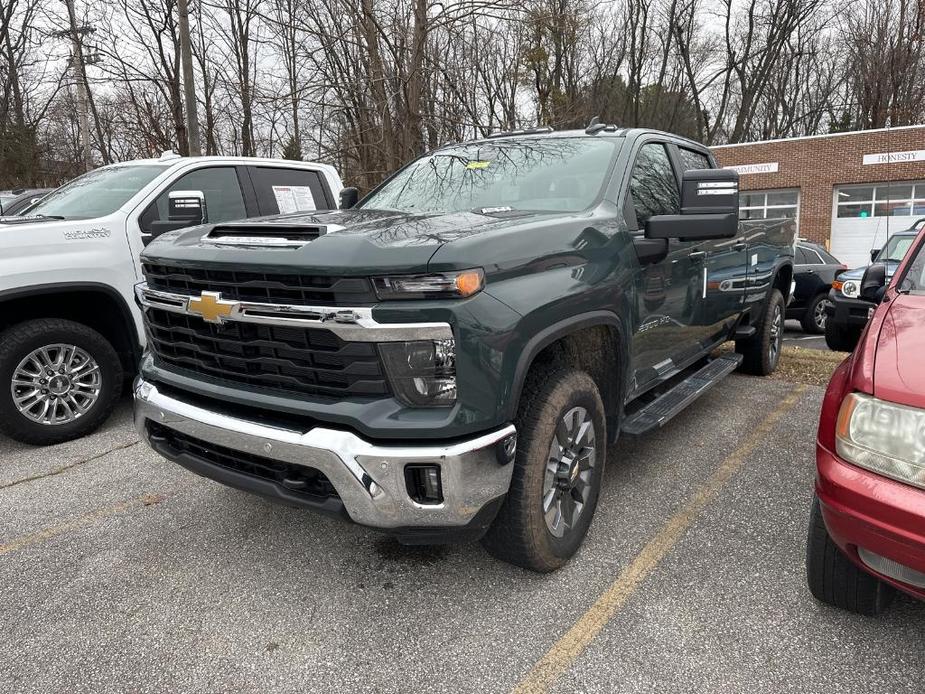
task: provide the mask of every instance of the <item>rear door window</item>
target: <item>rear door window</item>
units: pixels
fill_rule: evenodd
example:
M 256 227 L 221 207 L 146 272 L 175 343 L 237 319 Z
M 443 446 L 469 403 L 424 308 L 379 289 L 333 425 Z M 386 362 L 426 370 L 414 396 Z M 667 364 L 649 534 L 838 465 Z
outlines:
M 819 254 L 814 249 L 810 248 L 803 248 L 804 252 L 806 256 L 806 264 L 823 264 L 823 261 Z
M 207 218 L 210 223 L 223 222 L 247 218 L 247 213 L 241 188 L 235 168 L 230 166 L 201 168 L 185 174 L 176 180 L 149 205 L 139 218 L 139 226 L 143 232 L 150 232 L 152 221 L 168 220 L 168 196 L 170 191 L 201 191 L 205 197 Z
M 261 166 L 248 167 L 255 190 L 260 214 L 265 215 L 284 214 L 317 210 L 331 209 L 332 205 L 329 201 L 325 185 L 318 171 Z

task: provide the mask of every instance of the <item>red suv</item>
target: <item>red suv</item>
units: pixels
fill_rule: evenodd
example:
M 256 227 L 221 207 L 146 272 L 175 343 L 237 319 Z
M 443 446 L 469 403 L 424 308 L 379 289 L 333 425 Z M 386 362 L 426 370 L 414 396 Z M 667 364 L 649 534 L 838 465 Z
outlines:
M 823 402 L 816 449 L 817 477 L 809 527 L 807 554 L 807 572 L 810 591 L 819 600 L 857 613 L 873 615 L 885 608 L 896 588 L 925 600 L 925 231 L 921 232 L 886 289 L 884 265 L 877 263 L 870 266 L 862 279 L 861 296 L 879 303 L 853 354 L 834 372 Z

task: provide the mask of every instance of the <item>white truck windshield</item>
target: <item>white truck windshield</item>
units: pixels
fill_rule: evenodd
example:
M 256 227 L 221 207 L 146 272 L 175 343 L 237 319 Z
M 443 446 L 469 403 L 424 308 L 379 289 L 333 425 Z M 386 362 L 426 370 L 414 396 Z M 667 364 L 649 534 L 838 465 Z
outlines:
M 70 219 L 91 219 L 111 214 L 132 197 L 138 191 L 166 169 L 168 165 L 148 164 L 132 164 L 111 166 L 89 172 L 68 183 L 49 194 L 27 213 L 30 216 Z

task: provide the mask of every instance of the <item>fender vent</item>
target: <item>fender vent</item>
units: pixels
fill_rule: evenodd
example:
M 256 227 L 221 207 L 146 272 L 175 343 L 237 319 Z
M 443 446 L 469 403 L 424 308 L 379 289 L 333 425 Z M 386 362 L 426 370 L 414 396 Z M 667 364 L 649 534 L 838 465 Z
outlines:
M 284 247 L 288 248 L 299 247 L 319 237 L 327 231 L 327 227 L 312 225 L 223 224 L 214 226 L 209 233 L 201 241 L 215 245 L 246 246 L 259 247 Z

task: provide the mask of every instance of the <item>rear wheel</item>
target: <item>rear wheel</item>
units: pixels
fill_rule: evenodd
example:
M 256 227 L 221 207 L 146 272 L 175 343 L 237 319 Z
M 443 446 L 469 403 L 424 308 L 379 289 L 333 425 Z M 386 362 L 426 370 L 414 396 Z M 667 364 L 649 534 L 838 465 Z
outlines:
M 765 311 L 754 335 L 746 339 L 735 341 L 735 350 L 743 356 L 741 370 L 747 373 L 764 376 L 774 372 L 778 366 L 783 342 L 784 318 L 785 305 L 781 291 L 772 288 Z
M 821 334 L 825 332 L 827 317 L 826 308 L 831 305 L 827 293 L 820 293 L 809 304 L 801 321 L 802 327 L 805 332 L 813 334 Z
M 858 343 L 862 330 L 848 326 L 837 325 L 831 320 L 827 320 L 825 327 L 825 338 L 827 346 L 833 351 L 852 352 Z
M 808 585 L 811 593 L 817 600 L 854 613 L 870 616 L 878 614 L 889 605 L 896 592 L 892 587 L 858 567 L 845 556 L 829 535 L 824 523 L 818 498 L 814 497 L 809 521 L 806 565 Z
M 25 443 L 44 445 L 62 442 L 85 435 L 98 427 L 109 415 L 119 394 L 122 383 L 122 369 L 118 356 L 110 343 L 96 331 L 82 324 L 62 319 L 38 319 L 20 323 L 0 333 L 0 432 Z
M 563 566 L 580 547 L 593 517 L 601 484 L 606 451 L 606 434 L 603 404 L 594 381 L 583 370 L 551 368 L 532 372 L 524 389 L 517 419 L 518 443 L 511 487 L 497 517 L 482 541 L 486 549 L 497 558 L 537 572 L 550 572 Z

